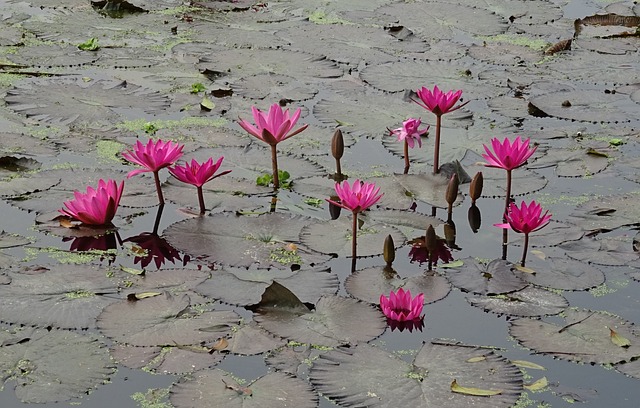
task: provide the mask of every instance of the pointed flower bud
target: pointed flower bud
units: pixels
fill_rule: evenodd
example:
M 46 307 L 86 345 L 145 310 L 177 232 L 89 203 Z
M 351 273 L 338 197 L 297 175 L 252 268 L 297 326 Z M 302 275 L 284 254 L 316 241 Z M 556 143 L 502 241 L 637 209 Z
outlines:
M 387 265 L 391 265 L 395 259 L 395 247 L 393 239 L 391 235 L 388 235 L 385 239 L 384 243 L 383 252 L 383 257 Z
M 483 187 L 483 172 L 477 172 L 470 184 L 469 193 L 472 200 L 472 204 L 481 196 Z
M 459 183 L 459 179 L 457 173 L 454 173 L 451 177 L 448 184 L 445 197 L 448 204 L 450 209 L 457 197 L 458 193 Z
M 332 138 L 331 149 L 332 156 L 337 160 L 341 159 L 344 153 L 344 139 L 341 130 L 337 129 L 334 133 Z
M 431 224 L 427 227 L 426 231 L 425 240 L 425 247 L 426 247 L 429 254 L 434 254 L 437 248 L 437 236 L 435 232 L 435 230 Z

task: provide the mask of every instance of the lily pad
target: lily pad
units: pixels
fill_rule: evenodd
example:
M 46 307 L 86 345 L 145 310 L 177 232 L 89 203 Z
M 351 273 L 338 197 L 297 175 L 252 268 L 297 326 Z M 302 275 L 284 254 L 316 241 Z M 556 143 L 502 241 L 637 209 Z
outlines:
M 283 339 L 277 338 L 252 322 L 232 328 L 232 334 L 228 341 L 228 346 L 225 350 L 234 354 L 245 355 L 254 355 L 263 353 L 284 346 L 285 342 Z
M 601 285 L 605 280 L 605 276 L 601 270 L 589 264 L 565 257 L 549 257 L 542 261 L 537 261 L 534 257 L 526 264 L 536 272 L 534 274 L 528 273 L 522 273 L 518 275 L 525 280 L 533 284 L 544 287 L 562 290 L 586 290 Z
M 449 179 L 442 174 L 420 173 L 422 174 L 398 174 L 394 176 L 398 183 L 407 190 L 407 194 L 415 199 L 439 208 L 447 208 L 448 204 L 446 200 L 446 193 Z M 460 205 L 464 198 L 462 194 L 458 193 L 454 206 Z
M 173 296 L 166 292 L 163 295 L 141 299 L 136 301 L 126 300 L 110 305 L 99 316 L 97 322 L 98 328 L 108 337 L 121 343 L 136 346 L 152 346 L 173 345 L 178 346 L 195 345 L 201 342 L 213 341 L 229 333 L 231 329 L 231 325 L 239 321 L 239 316 L 232 311 L 211 311 L 199 312 L 193 309 L 188 295 Z
M 164 231 L 165 238 L 177 249 L 197 258 L 239 267 L 248 267 L 256 263 L 263 267 L 278 267 L 296 265 L 313 265 L 328 261 L 330 257 L 311 250 L 303 244 L 294 248 L 287 245 L 298 241 L 299 232 L 312 221 L 308 217 L 286 215 L 278 213 L 271 213 L 258 216 L 239 216 L 226 213 L 221 213 L 211 216 L 187 220 L 173 224 Z
M 4 322 L 16 324 L 80 329 L 84 328 L 95 327 L 95 320 L 105 307 L 117 301 L 113 296 L 117 291 L 116 285 L 106 277 L 106 270 L 99 267 L 83 265 L 61 265 L 32 267 L 19 271 L 8 271 L 7 275 L 11 280 L 10 284 L 0 286 L 0 314 Z
M 495 259 L 486 264 L 472 258 L 461 259 L 465 263 L 460 267 L 447 269 L 446 276 L 453 285 L 466 292 L 484 295 L 496 295 L 514 292 L 522 289 L 528 284 L 512 272 L 512 266 L 506 261 L 499 259 Z
M 0 231 L 0 249 L 10 248 L 14 247 L 23 246 L 33 242 L 32 240 L 22 236 L 15 234 L 10 234 L 4 231 Z
M 288 76 L 270 73 L 263 73 L 242 78 L 236 84 L 232 85 L 232 89 L 240 95 L 246 98 L 254 99 L 258 99 L 270 101 L 274 100 L 301 101 L 307 100 L 312 98 L 317 94 L 318 89 L 310 85 Z
M 209 353 L 210 349 L 202 345 L 186 346 L 144 347 L 129 346 L 120 344 L 115 344 L 111 350 L 111 356 L 120 364 L 126 367 L 137 369 L 142 369 L 146 371 L 158 374 L 184 374 L 191 373 L 198 370 L 210 368 L 218 364 L 224 359 L 225 355 L 217 352 Z
M 166 96 L 142 88 L 125 82 L 104 80 L 94 80 L 86 81 L 78 77 L 65 77 L 63 78 L 37 78 L 22 82 L 13 89 L 9 90 L 5 99 L 7 105 L 13 110 L 37 120 L 55 125 L 81 124 L 86 125 L 112 125 L 122 120 L 118 112 L 127 111 L 131 113 L 135 111 L 141 116 L 147 113 L 153 113 L 160 112 L 169 106 L 169 101 Z M 47 92 L 41 92 L 46 88 Z
M 212 401 L 229 408 L 279 408 L 289 407 L 304 408 L 315 408 L 318 404 L 318 397 L 308 384 L 304 381 L 278 372 L 271 372 L 259 378 L 248 384 L 240 384 L 235 376 L 218 369 L 196 372 L 191 378 L 182 380 L 174 385 L 171 390 L 170 401 L 176 408 L 200 408 L 211 407 Z
M 300 233 L 300 241 L 306 246 L 321 253 L 348 257 L 352 256 L 352 245 L 353 235 L 351 214 L 345 214 L 346 216 L 333 220 L 314 223 L 304 227 Z M 365 223 L 359 227 L 357 234 L 357 257 L 381 255 L 382 251 L 382 244 L 387 235 L 391 235 L 397 245 L 401 245 L 407 238 L 395 227 L 375 221 L 371 223 Z
M 25 403 L 52 403 L 81 397 L 109 380 L 116 370 L 109 358 L 108 348 L 94 335 L 84 334 L 62 330 L 20 329 L 0 332 L 0 368 L 4 374 L 3 380 L 15 380 L 15 392 L 18 399 Z
M 216 271 L 211 279 L 206 281 L 197 287 L 196 291 L 204 295 L 230 304 L 246 306 L 259 303 L 264 290 L 275 281 L 283 285 L 296 294 L 303 302 L 314 303 L 323 295 L 336 293 L 339 285 L 338 278 L 328 267 L 304 268 L 296 270 L 266 269 L 260 269 L 254 266 L 247 268 L 225 267 Z
M 567 148 L 557 148 L 551 149 L 542 157 L 537 159 L 527 167 L 530 169 L 540 169 L 548 167 L 556 167 L 556 174 L 560 177 L 589 177 L 606 169 L 609 165 L 610 155 L 608 146 L 604 145 L 596 146 L 586 145 L 577 145 Z
M 257 314 L 253 316 L 257 323 L 268 331 L 286 339 L 293 340 L 297 342 L 331 347 L 371 340 L 382 334 L 386 327 L 386 320 L 378 310 L 365 303 L 354 299 L 331 295 L 327 295 L 320 298 L 313 311 L 306 310 L 301 306 L 278 304 L 276 308 L 268 305 L 258 305 Z
M 396 355 L 367 344 L 360 344 L 355 347 L 338 349 L 322 355 L 314 364 L 310 373 L 310 380 L 321 393 L 342 406 L 361 406 L 387 408 L 402 406 L 417 406 L 449 408 L 479 407 L 483 408 L 512 407 L 522 391 L 522 374 L 518 368 L 490 350 L 469 346 L 432 342 L 424 344 L 411 365 Z M 466 395 L 452 392 L 451 385 L 453 381 L 463 386 L 487 390 L 501 391 L 496 395 L 489 397 Z
M 467 300 L 471 305 L 482 308 L 483 310 L 502 315 L 526 317 L 553 315 L 559 314 L 569 306 L 569 302 L 561 295 L 543 289 L 531 287 L 527 287 L 522 290 L 510 293 L 506 295 L 492 296 L 482 296 L 467 298 Z
M 581 240 L 568 242 L 559 247 L 567 251 L 567 256 L 585 262 L 591 262 L 599 265 L 620 266 L 629 265 L 636 266 L 640 265 L 640 258 L 637 252 L 633 252 L 631 238 L 606 237 L 606 238 L 597 239 L 585 238 Z
M 421 293 L 424 293 L 424 303 L 426 304 L 435 302 L 444 298 L 449 294 L 451 287 L 446 278 L 433 272 L 425 272 L 419 275 L 407 277 L 401 277 L 394 270 L 382 266 L 378 266 L 355 271 L 345 279 L 345 289 L 352 296 L 358 299 L 377 305 L 380 301 L 380 295 L 388 296 L 390 292 L 402 288 L 406 291 L 409 290 L 414 296 Z
M 637 359 L 640 354 L 640 339 L 632 323 L 610 314 L 596 311 L 567 309 L 565 313 L 564 320 L 560 325 L 541 320 L 519 319 L 512 321 L 509 332 L 521 345 L 541 354 L 549 355 L 560 359 L 583 363 L 600 364 L 613 364 Z M 629 341 L 630 345 L 624 347 L 613 343 L 611 330 Z
M 568 217 L 568 221 L 581 226 L 587 230 L 593 231 L 604 230 L 612 230 L 627 225 L 637 224 L 640 219 L 640 207 L 632 205 L 638 198 L 637 194 L 629 193 L 624 194 L 594 198 L 582 204 Z

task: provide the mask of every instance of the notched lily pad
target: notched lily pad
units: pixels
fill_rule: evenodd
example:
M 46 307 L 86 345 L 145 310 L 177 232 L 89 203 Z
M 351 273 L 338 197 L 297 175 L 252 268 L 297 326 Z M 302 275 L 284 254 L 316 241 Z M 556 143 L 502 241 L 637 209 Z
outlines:
M 522 273 L 518 275 L 525 280 L 533 284 L 544 287 L 562 290 L 586 290 L 601 285 L 605 280 L 604 273 L 599 269 L 591 265 L 572 259 L 566 257 L 550 256 L 544 261 L 538 261 L 533 256 L 527 264 L 536 272 L 534 274 L 528 273 Z
M 222 213 L 207 217 L 202 217 L 175 223 L 163 232 L 169 243 L 178 249 L 192 256 L 237 267 L 248 267 L 257 263 L 262 267 L 279 267 L 297 265 L 301 266 L 318 264 L 328 261 L 330 257 L 311 250 L 304 243 L 295 247 L 288 245 L 297 241 L 300 231 L 312 221 L 308 218 L 277 213 L 271 213 L 258 216 L 240 216 Z
M 305 381 L 277 372 L 272 372 L 260 377 L 249 384 L 239 383 L 237 378 L 231 374 L 218 369 L 196 372 L 192 378 L 179 381 L 171 388 L 170 401 L 176 408 L 210 408 L 213 401 L 226 407 L 233 408 L 251 407 L 274 408 L 294 407 L 299 408 L 315 408 L 318 403 L 318 396 Z
M 338 349 L 324 354 L 315 362 L 310 372 L 310 380 L 321 393 L 342 406 L 361 406 L 387 408 L 402 406 L 417 406 L 451 408 L 479 407 L 483 408 L 512 407 L 522 391 L 522 375 L 519 369 L 506 360 L 487 349 L 432 341 L 423 345 L 412 363 L 408 363 L 396 355 L 367 344 L 360 344 L 355 347 Z M 500 390 L 499 394 L 488 397 L 467 395 L 452 392 L 451 384 L 454 380 L 465 387 L 489 390 Z
M 256 306 L 254 318 L 257 323 L 268 331 L 281 337 L 303 343 L 333 347 L 346 344 L 354 344 L 361 341 L 368 341 L 382 334 L 386 327 L 386 320 L 379 311 L 364 303 L 354 299 L 330 295 L 321 297 L 315 305 L 315 309 L 311 310 L 293 296 L 290 291 L 278 284 L 274 284 L 265 290 L 262 301 Z
M 499 259 L 495 259 L 486 264 L 472 258 L 463 259 L 464 264 L 459 268 L 451 268 L 447 270 L 446 276 L 452 284 L 464 291 L 484 295 L 494 295 L 514 292 L 523 289 L 528 283 L 516 276 L 512 271 L 512 266 L 506 261 Z
M 640 258 L 637 252 L 633 251 L 632 245 L 632 239 L 628 237 L 606 237 L 598 239 L 587 238 L 577 241 L 573 241 L 560 245 L 562 249 L 566 250 L 569 257 L 584 262 L 591 262 L 599 265 L 620 266 L 628 265 L 637 267 L 640 266 Z
M 110 360 L 107 348 L 96 336 L 61 330 L 20 329 L 13 331 L 0 331 L 0 369 L 4 374 L 3 380 L 11 379 L 16 382 L 15 388 L 16 398 L 25 403 L 52 403 L 81 397 L 100 385 L 108 382 L 111 375 L 115 372 L 115 368 Z
M 564 320 L 560 325 L 551 323 L 541 320 L 519 319 L 512 321 L 509 331 L 511 335 L 517 339 L 520 344 L 538 353 L 552 356 L 560 359 L 583 363 L 600 364 L 613 364 L 637 359 L 640 354 L 640 339 L 632 323 L 610 314 L 596 311 L 567 309 L 565 313 Z M 612 341 L 610 328 L 629 341 L 629 346 L 621 347 Z
M 466 299 L 471 305 L 482 308 L 484 310 L 501 315 L 530 317 L 535 316 L 554 315 L 560 313 L 569 306 L 569 302 L 561 295 L 543 289 L 531 287 L 526 287 L 524 289 L 504 295 L 490 296 L 483 296 L 468 298 Z
M 420 174 L 397 174 L 394 176 L 398 183 L 406 189 L 408 195 L 418 200 L 439 208 L 447 208 L 448 204 L 445 197 L 449 179 L 441 174 L 422 173 Z M 463 195 L 459 192 L 453 206 L 459 205 L 464 200 Z

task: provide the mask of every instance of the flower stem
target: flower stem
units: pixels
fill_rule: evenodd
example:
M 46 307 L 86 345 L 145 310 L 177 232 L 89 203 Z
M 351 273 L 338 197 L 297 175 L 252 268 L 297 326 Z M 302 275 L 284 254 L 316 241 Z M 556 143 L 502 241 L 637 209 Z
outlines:
M 404 174 L 408 174 L 408 173 L 410 167 L 409 154 L 409 146 L 407 141 L 405 138 L 404 143 L 404 162 L 405 160 Z
M 358 212 L 353 211 L 352 240 L 352 272 L 355 271 L 356 264 L 357 250 L 357 238 L 358 216 Z
M 279 189 L 279 182 L 278 169 L 277 154 L 277 150 L 276 145 L 271 145 L 271 150 L 273 175 L 273 179 L 274 189 Z
M 507 169 L 507 178 L 506 193 L 505 206 L 503 214 L 503 223 L 507 223 L 507 216 L 511 199 L 512 171 Z M 503 230 L 503 240 L 502 257 L 503 261 L 507 259 L 508 232 L 509 231 L 505 227 Z
M 525 263 L 527 254 L 529 238 L 529 234 L 525 233 L 524 236 L 523 253 L 521 262 L 521 266 L 524 267 L 525 267 Z
M 342 176 L 341 167 L 341 163 L 340 159 L 337 158 L 335 159 L 336 163 L 336 176 L 337 174 L 339 178 L 340 177 Z
M 434 151 L 434 162 L 433 173 L 436 174 L 439 172 L 439 155 L 440 145 L 441 123 L 441 115 L 436 115 L 436 135 Z
M 154 175 L 155 184 L 160 205 L 164 205 L 165 201 L 164 202 L 163 194 L 161 188 L 159 176 L 159 172 L 155 170 Z
M 200 215 L 204 215 L 205 213 L 205 205 L 202 186 L 197 186 L 198 197 L 200 209 Z
M 152 234 L 157 235 L 157 234 L 159 227 L 160 222 L 164 207 L 164 204 L 160 204 L 157 211 L 154 223 L 153 230 Z

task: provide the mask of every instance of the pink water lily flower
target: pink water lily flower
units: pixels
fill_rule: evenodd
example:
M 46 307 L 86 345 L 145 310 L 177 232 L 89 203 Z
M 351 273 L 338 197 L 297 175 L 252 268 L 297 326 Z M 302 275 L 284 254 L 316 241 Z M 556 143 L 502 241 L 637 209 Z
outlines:
M 376 187 L 374 183 L 363 182 L 357 179 L 356 179 L 351 186 L 346 180 L 341 183 L 336 183 L 335 188 L 336 193 L 340 199 L 340 202 L 329 200 L 328 201 L 338 206 L 356 213 L 364 211 L 379 201 L 384 194 L 379 194 L 380 188 Z
M 256 126 L 245 120 L 241 119 L 237 122 L 242 128 L 252 135 L 268 144 L 273 146 L 305 130 L 309 125 L 304 125 L 292 132 L 291 131 L 299 119 L 301 112 L 299 108 L 294 112 L 293 116 L 289 116 L 289 110 L 283 110 L 279 104 L 274 103 L 267 113 L 261 111 L 254 106 L 252 109 L 253 116 Z
M 200 207 L 200 214 L 205 214 L 205 207 L 202 186 L 209 181 L 231 172 L 231 170 L 227 170 L 216 174 L 222 163 L 224 157 L 220 157 L 214 165 L 213 158 L 209 158 L 205 163 L 199 164 L 196 160 L 192 159 L 191 163 L 186 162 L 184 166 L 177 165 L 169 168 L 169 172 L 180 181 L 196 186 L 197 190 Z
M 510 203 L 508 211 L 505 215 L 506 223 L 499 224 L 495 224 L 496 228 L 511 229 L 519 233 L 523 233 L 525 237 L 523 248 L 523 254 L 521 264 L 524 268 L 526 259 L 529 236 L 530 233 L 541 229 L 549 223 L 551 216 L 546 210 L 543 215 L 541 205 L 534 200 L 527 205 L 523 200 L 519 208 L 515 203 Z
M 399 321 L 408 321 L 422 319 L 423 317 L 422 313 L 424 300 L 424 294 L 421 293 L 414 298 L 413 299 L 409 290 L 405 291 L 400 287 L 397 292 L 391 291 L 389 297 L 384 296 L 384 294 L 380 296 L 380 304 L 382 311 L 388 319 Z
M 214 165 L 213 158 L 209 158 L 206 162 L 199 163 L 194 159 L 192 159 L 191 163 L 186 162 L 184 165 L 177 165 L 168 169 L 173 176 L 179 180 L 185 183 L 200 187 L 206 183 L 216 178 L 231 172 L 231 170 L 227 170 L 220 173 L 216 174 L 222 163 L 224 157 L 220 157 Z
M 537 149 L 537 146 L 529 148 L 530 139 L 522 140 L 519 135 L 513 142 L 506 138 L 501 142 L 496 138 L 491 139 L 492 152 L 487 145 L 482 145 L 487 153 L 482 155 L 487 161 L 484 166 L 499 168 L 509 171 L 524 165 Z
M 452 112 L 459 109 L 464 106 L 467 102 L 454 106 L 459 100 L 462 94 L 462 90 L 454 91 L 453 90 L 446 93 L 442 92 L 436 85 L 432 92 L 429 88 L 423 87 L 415 92 L 421 100 L 419 101 L 414 101 L 419 104 L 419 105 L 432 112 L 437 116 Z
M 123 192 L 124 184 L 123 180 L 119 185 L 113 180 L 104 181 L 101 178 L 96 189 L 90 186 L 87 189 L 86 193 L 74 192 L 74 199 L 63 203 L 65 207 L 57 211 L 85 224 L 92 225 L 104 225 L 109 224 L 115 215 Z
M 509 209 L 506 215 L 507 223 L 499 224 L 495 224 L 496 227 L 505 228 L 510 228 L 516 232 L 527 234 L 541 229 L 549 223 L 551 216 L 546 210 L 542 215 L 542 207 L 534 200 L 528 204 L 522 200 L 520 208 L 514 203 L 510 203 Z
M 134 151 L 127 151 L 121 154 L 126 160 L 139 165 L 144 168 L 128 172 L 127 179 L 140 173 L 149 172 L 153 173 L 157 193 L 160 205 L 164 205 L 164 200 L 161 188 L 159 176 L 159 170 L 175 163 L 182 155 L 182 150 L 185 146 L 171 141 L 164 142 L 160 139 L 155 142 L 151 139 L 145 145 L 137 141 Z
M 134 151 L 127 151 L 121 154 L 128 161 L 139 165 L 144 168 L 128 172 L 127 179 L 135 175 L 146 172 L 156 172 L 175 163 L 182 155 L 182 150 L 185 146 L 171 141 L 165 142 L 159 139 L 155 142 L 150 138 L 146 145 L 137 140 Z
M 419 147 L 423 146 L 422 145 L 421 136 L 427 134 L 429 130 L 429 125 L 424 129 L 420 130 L 419 127 L 421 124 L 421 120 L 419 119 L 410 118 L 403 122 L 403 127 L 391 130 L 391 134 L 397 136 L 397 141 L 405 141 L 408 145 L 409 148 L 414 148 L 416 141 Z

